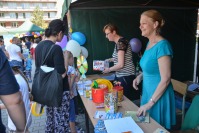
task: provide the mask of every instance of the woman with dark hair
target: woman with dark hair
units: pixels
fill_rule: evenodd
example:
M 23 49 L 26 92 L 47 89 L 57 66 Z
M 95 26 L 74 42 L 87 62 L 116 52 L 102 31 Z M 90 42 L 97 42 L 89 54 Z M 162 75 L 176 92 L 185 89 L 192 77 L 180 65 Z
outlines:
M 63 80 L 63 87 L 64 85 L 63 91 L 64 89 L 63 94 L 62 103 L 60 107 L 47 107 L 46 110 L 47 119 L 46 124 L 45 132 L 48 133 L 67 133 L 69 130 L 69 103 L 70 99 L 69 88 L 67 73 L 67 64 L 64 62 L 67 62 L 67 53 L 66 51 L 64 56 L 62 50 L 59 45 L 55 45 L 55 42 L 59 42 L 62 40 L 63 34 L 65 30 L 63 22 L 59 19 L 55 19 L 50 22 L 48 27 L 45 31 L 45 40 L 41 41 L 37 46 L 35 50 L 35 61 L 36 69 L 35 73 L 37 73 L 39 69 L 42 64 L 42 62 L 46 56 L 52 45 L 54 45 L 50 53 L 47 58 L 45 63 L 48 67 L 52 67 L 56 69 L 58 73 L 62 74 Z M 63 57 L 65 56 L 66 58 Z

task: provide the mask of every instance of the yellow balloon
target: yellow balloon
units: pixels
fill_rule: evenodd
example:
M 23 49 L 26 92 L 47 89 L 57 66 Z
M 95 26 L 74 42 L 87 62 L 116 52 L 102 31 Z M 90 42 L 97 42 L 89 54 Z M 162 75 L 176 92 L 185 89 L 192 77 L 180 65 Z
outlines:
M 42 116 L 44 112 L 44 108 L 43 107 L 41 114 L 40 112 L 41 104 L 39 104 L 35 102 L 32 104 L 32 110 L 31 111 L 32 115 L 36 117 L 41 116 Z

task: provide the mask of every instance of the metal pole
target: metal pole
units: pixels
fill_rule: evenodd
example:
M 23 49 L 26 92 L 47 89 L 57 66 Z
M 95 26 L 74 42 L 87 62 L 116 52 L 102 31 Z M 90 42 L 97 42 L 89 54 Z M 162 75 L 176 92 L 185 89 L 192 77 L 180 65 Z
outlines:
M 196 71 L 197 73 L 197 62 L 198 58 L 197 60 L 198 56 L 198 33 L 196 36 L 196 40 L 195 53 L 194 67 L 193 81 L 193 82 L 197 82 Z

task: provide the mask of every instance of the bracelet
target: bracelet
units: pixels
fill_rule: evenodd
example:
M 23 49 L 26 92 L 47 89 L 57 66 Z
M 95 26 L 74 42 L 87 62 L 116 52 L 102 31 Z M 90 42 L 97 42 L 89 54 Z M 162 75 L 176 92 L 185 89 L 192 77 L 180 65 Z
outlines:
M 154 104 L 156 103 L 151 97 L 150 101 Z

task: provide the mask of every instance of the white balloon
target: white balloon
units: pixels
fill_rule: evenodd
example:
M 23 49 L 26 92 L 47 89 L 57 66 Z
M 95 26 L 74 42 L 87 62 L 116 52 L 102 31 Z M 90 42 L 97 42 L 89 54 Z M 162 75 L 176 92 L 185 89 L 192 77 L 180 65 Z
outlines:
M 85 47 L 81 46 L 81 51 L 82 55 L 86 58 L 88 57 L 88 51 Z
M 70 42 L 69 40 L 66 46 L 66 50 L 70 51 L 73 55 L 73 57 L 78 57 L 79 56 L 81 51 L 81 47 L 78 42 L 74 40 L 70 40 Z

